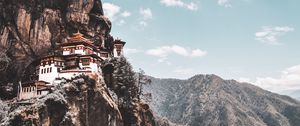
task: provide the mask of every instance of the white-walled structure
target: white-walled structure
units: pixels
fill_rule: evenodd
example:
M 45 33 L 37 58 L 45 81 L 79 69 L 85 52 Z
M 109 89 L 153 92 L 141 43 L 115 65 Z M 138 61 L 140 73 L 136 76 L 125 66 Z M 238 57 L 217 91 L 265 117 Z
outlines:
M 104 44 L 104 40 L 99 47 L 95 46 L 89 39 L 84 38 L 82 34 L 76 32 L 74 35 L 68 38 L 68 42 L 62 43 L 59 46 L 59 47 L 53 54 L 43 57 L 39 60 L 39 64 L 36 68 L 36 74 L 39 79 L 28 83 L 24 83 L 20 85 L 19 92 L 19 100 L 23 99 L 27 99 L 39 97 L 47 94 L 51 92 L 52 88 L 59 78 L 63 78 L 70 79 L 76 76 L 83 75 L 91 75 L 95 74 L 102 75 L 101 62 L 112 57 L 112 56 L 117 57 L 123 55 L 123 47 L 126 43 L 120 40 L 116 40 L 111 42 L 112 47 L 108 48 Z
M 46 95 L 52 91 L 51 88 L 54 86 L 50 85 L 47 85 L 49 84 L 43 81 L 38 81 L 36 82 L 32 82 L 24 83 L 20 86 L 18 95 L 18 99 L 20 100 L 34 98 L 40 97 Z
M 124 54 L 123 49 L 123 48 L 125 44 L 126 43 L 120 40 L 115 40 L 113 44 L 113 48 L 114 46 L 113 51 L 114 57 L 118 57 L 123 55 Z

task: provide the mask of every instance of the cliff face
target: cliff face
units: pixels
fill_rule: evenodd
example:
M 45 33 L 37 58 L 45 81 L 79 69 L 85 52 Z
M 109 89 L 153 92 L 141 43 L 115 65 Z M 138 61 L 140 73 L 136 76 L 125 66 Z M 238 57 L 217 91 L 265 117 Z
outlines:
M 166 121 L 162 122 L 155 118 L 152 111 L 147 104 L 140 103 L 136 105 L 131 113 L 134 113 L 136 120 L 130 122 L 124 120 L 129 113 L 120 112 L 120 109 L 110 94 L 105 85 L 102 77 L 95 76 L 91 78 L 84 76 L 77 77 L 71 80 L 66 80 L 62 79 L 55 88 L 54 92 L 38 99 L 31 99 L 17 102 L 15 101 L 8 101 L 4 102 L 0 101 L 0 126 L 16 126 L 31 125 L 54 126 L 125 126 L 129 126 L 128 124 L 134 124 L 137 126 L 167 126 L 170 124 Z
M 284 96 L 269 92 L 250 84 L 242 83 L 232 80 L 225 80 L 215 75 L 197 75 L 187 80 L 169 79 L 152 79 L 152 85 L 145 88 L 145 91 L 152 93 L 153 101 L 150 105 L 154 112 L 169 119 L 173 122 L 185 125 L 194 126 L 226 125 L 235 126 L 292 126 L 298 126 L 300 123 L 300 103 L 297 101 L 287 96 Z
M 102 76 L 95 75 L 90 78 L 82 76 L 71 80 L 64 80 L 56 86 L 54 92 L 47 95 L 39 99 L 32 99 L 24 101 L 17 101 L 13 99 L 17 93 L 17 85 L 20 80 L 26 81 L 31 72 L 35 71 L 35 61 L 41 57 L 53 53 L 59 43 L 65 42 L 68 36 L 79 31 L 86 37 L 94 41 L 96 46 L 103 42 L 108 43 L 113 39 L 110 34 L 111 26 L 111 22 L 103 15 L 102 4 L 101 0 L 0 0 L 0 95 L 0 99 L 4 100 L 0 102 L 0 125 L 9 125 L 20 126 L 25 125 L 62 126 L 122 126 L 127 124 L 123 119 L 129 111 L 120 112 L 120 108 L 112 98 L 103 80 Z M 131 124 L 150 126 L 156 125 L 152 111 L 142 103 L 138 103 L 130 113 L 135 115 L 136 120 L 129 122 Z
M 83 125 L 88 126 L 122 126 L 123 124 L 122 117 L 118 109 L 118 106 L 115 104 L 110 95 L 104 86 L 101 77 L 97 78 L 96 81 L 87 77 L 81 76 L 83 77 L 77 77 L 72 80 L 62 80 L 62 82 L 55 87 L 56 90 L 52 93 L 40 99 L 34 99 L 18 102 L 10 102 L 9 109 L 7 112 L 2 114 L 7 116 L 2 120 L 1 125 L 12 125 L 16 126 L 27 125 L 59 126 L 79 126 Z
M 28 68 L 33 61 L 49 52 L 56 47 L 58 43 L 64 42 L 67 36 L 78 31 L 91 38 L 97 40 L 105 40 L 109 35 L 111 24 L 107 18 L 103 17 L 103 13 L 101 0 L 21 0 L 0 0 L 0 72 L 1 80 L 0 78 L 1 92 L 1 98 L 13 97 L 11 94 L 16 94 L 16 89 L 13 93 L 9 92 L 5 93 L 6 91 L 4 87 L 11 83 L 15 83 L 19 81 L 24 74 L 26 68 Z

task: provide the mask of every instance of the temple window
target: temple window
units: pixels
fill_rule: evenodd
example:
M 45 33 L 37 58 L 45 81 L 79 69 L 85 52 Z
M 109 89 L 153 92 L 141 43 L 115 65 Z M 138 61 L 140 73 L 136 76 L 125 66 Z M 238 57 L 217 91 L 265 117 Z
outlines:
M 108 55 L 107 53 L 101 53 L 100 56 L 102 57 L 106 57 L 107 59 Z
M 90 60 L 88 59 L 82 59 L 81 62 L 82 60 L 82 65 L 89 65 Z
M 76 49 L 72 48 L 70 53 L 74 53 L 76 51 L 74 50 Z
M 52 71 L 52 67 L 50 67 L 50 74 Z

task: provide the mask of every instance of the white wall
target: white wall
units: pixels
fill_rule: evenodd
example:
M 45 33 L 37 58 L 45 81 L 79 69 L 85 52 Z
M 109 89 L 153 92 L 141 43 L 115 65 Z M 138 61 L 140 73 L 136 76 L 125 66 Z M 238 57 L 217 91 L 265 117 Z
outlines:
M 118 57 L 118 55 L 116 47 L 115 47 L 113 51 L 114 57 Z
M 56 78 L 58 77 L 58 73 L 57 68 L 59 68 L 54 66 L 56 65 L 52 64 L 50 65 L 40 66 L 39 77 L 39 81 L 43 81 L 47 82 L 52 83 L 55 79 Z M 47 73 L 47 67 L 48 68 L 50 69 L 52 66 L 52 72 Z M 45 69 L 46 67 L 46 71 L 45 71 L 46 73 L 41 74 L 43 73 L 41 73 L 42 69 Z
M 42 91 L 40 96 L 43 96 L 48 94 L 50 92 L 47 90 L 43 91 Z
M 36 97 L 36 88 L 33 86 L 29 87 L 25 87 L 21 89 L 24 89 L 20 91 L 19 97 L 20 101 L 22 99 L 29 99 L 35 97 Z M 25 90 L 28 88 L 31 88 L 31 91 L 30 92 Z M 23 91 L 24 90 L 26 91 Z
M 83 49 L 78 49 L 80 50 L 75 50 L 75 54 L 85 55 L 85 53 Z
M 82 65 L 82 63 L 79 63 L 80 68 L 86 68 L 86 70 L 90 70 L 94 72 L 98 72 L 99 71 L 97 63 L 94 63 L 90 62 L 90 64 L 86 66 Z
M 70 55 L 70 51 L 63 51 L 63 55 Z
M 98 72 L 98 65 L 95 63 L 90 63 L 90 67 L 93 72 Z

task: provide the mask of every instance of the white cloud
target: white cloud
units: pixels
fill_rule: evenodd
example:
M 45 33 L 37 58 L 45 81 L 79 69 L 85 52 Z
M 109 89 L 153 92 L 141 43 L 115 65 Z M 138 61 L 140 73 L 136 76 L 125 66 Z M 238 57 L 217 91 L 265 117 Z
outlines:
M 159 47 L 152 49 L 147 50 L 146 53 L 146 54 L 159 57 L 166 57 L 170 55 L 171 54 L 175 54 L 186 57 L 202 57 L 208 54 L 207 53 L 206 51 L 203 51 L 199 49 L 195 49 L 193 50 L 189 48 L 185 48 L 177 45 L 173 45 L 171 46 L 165 46 Z
M 250 79 L 246 78 L 241 78 L 237 81 L 252 83 L 258 86 L 267 90 L 279 93 L 284 91 L 291 90 L 295 90 L 300 89 L 300 65 L 295 65 L 297 66 L 293 66 L 282 71 L 280 77 L 274 78 L 276 77 L 257 77 L 256 80 L 252 81 Z
M 255 39 L 264 43 L 272 45 L 279 45 L 282 43 L 278 42 L 278 38 L 283 35 L 287 33 L 288 32 L 294 31 L 294 28 L 293 28 L 286 26 L 281 27 L 279 26 L 274 27 L 270 27 L 264 26 L 266 27 L 262 27 L 262 30 L 258 32 L 255 33 L 255 37 L 256 37 Z
M 153 15 L 151 9 L 149 8 L 143 9 L 145 8 L 140 8 L 140 11 L 139 12 L 141 16 L 141 18 L 139 22 L 139 25 L 143 27 L 146 27 L 148 24 L 148 20 L 152 19 L 153 17 Z
M 117 24 L 119 26 L 120 26 L 126 23 L 126 21 L 122 19 L 118 21 Z
M 126 23 L 124 19 L 132 15 L 131 14 L 130 12 L 125 10 L 125 11 L 122 12 L 122 11 L 121 7 L 112 3 L 103 3 L 103 9 L 105 16 L 106 16 L 113 22 L 117 22 L 117 25 L 122 25 Z
M 232 7 L 231 0 L 218 0 L 218 5 L 228 8 Z
M 131 13 L 128 11 L 123 11 L 125 12 L 121 13 L 122 18 L 123 17 L 127 17 L 131 16 Z
M 152 12 L 150 8 L 146 8 L 146 9 L 141 8 L 140 10 L 140 14 L 141 14 L 144 20 L 152 19 L 153 17 Z
M 120 13 L 120 7 L 114 4 L 110 3 L 104 3 L 103 6 L 104 14 L 113 21 L 115 20 L 118 13 Z
M 141 21 L 138 23 L 142 26 L 146 27 L 148 24 L 146 21 Z
M 168 65 L 172 65 L 172 63 L 168 61 L 166 57 L 162 57 L 164 58 L 160 58 L 156 61 L 158 61 L 158 63 L 164 63 Z
M 135 54 L 140 52 L 142 51 L 137 49 L 131 48 L 126 48 L 125 47 L 124 52 L 126 55 Z
M 168 7 L 178 7 L 185 8 L 189 10 L 195 11 L 198 10 L 198 5 L 193 2 L 187 3 L 182 2 L 184 1 L 178 0 L 160 0 L 160 3 Z

